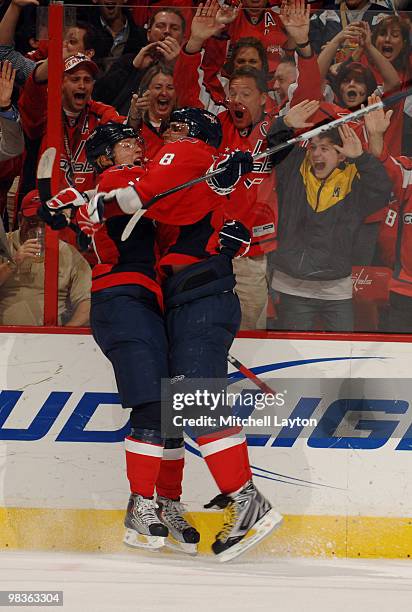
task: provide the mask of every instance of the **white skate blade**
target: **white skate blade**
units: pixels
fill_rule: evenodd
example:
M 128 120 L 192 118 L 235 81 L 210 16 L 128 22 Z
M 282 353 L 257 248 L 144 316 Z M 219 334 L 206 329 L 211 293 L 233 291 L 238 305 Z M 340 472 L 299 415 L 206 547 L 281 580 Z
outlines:
M 249 537 L 246 536 L 236 544 L 216 556 L 220 562 L 227 562 L 237 557 L 245 552 L 267 536 L 276 528 L 280 526 L 284 518 L 278 512 L 273 509 L 271 509 L 250 529 L 256 533 Z
M 168 536 L 165 540 L 165 546 L 170 549 L 178 552 L 182 552 L 193 556 L 197 554 L 197 543 L 187 543 L 181 542 L 172 536 L 170 531 Z
M 161 548 L 165 545 L 165 537 L 157 536 L 149 536 L 142 534 L 140 534 L 134 530 L 130 529 L 126 529 L 125 535 L 123 541 L 127 545 L 136 548 L 141 548 L 145 549 L 154 550 Z

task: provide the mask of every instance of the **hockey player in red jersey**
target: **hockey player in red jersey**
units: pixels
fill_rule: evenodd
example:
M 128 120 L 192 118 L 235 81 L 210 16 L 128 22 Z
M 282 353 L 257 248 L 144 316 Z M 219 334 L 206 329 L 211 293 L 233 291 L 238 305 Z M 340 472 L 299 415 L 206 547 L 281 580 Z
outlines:
M 62 217 L 64 206 L 76 206 L 76 220 L 79 227 L 92 241 L 98 260 L 93 269 L 91 323 L 94 339 L 112 364 L 123 408 L 131 408 L 130 421 L 131 430 L 125 441 L 126 464 L 131 493 L 125 521 L 126 530 L 125 541 L 128 545 L 155 548 L 168 542 L 186 552 L 195 553 L 200 534 L 184 519 L 180 499 L 184 451 L 182 439 L 163 440 L 160 435 L 160 391 L 161 379 L 168 379 L 168 346 L 162 312 L 163 298 L 156 271 L 157 252 L 154 222 L 143 218 L 127 242 L 121 242 L 121 235 L 129 217 L 124 214 L 111 214 L 107 209 L 104 223 L 96 223 L 82 194 L 70 188 L 55 196 L 43 209 L 43 213 L 51 225 L 66 224 L 66 217 Z M 86 142 L 86 150 L 89 163 L 99 172 L 98 188 L 105 190 L 127 186 L 129 182 L 145 176 L 146 170 L 141 164 L 144 154 L 144 145 L 132 128 L 116 123 L 109 123 L 97 128 Z M 158 499 L 153 501 L 155 485 Z
M 215 151 L 221 140 L 220 121 L 209 113 L 196 109 L 183 109 L 172 114 L 175 124 L 186 124 L 186 138 L 164 147 L 147 171 L 139 180 L 128 178 L 129 186 L 94 198 L 87 207 L 87 218 L 78 222 L 89 232 L 90 221 L 98 223 L 106 218 L 113 223 L 108 235 L 119 235 L 124 227 L 124 213 L 131 214 L 138 210 L 145 210 L 145 216 L 120 248 L 121 252 L 129 253 L 131 240 L 134 247 L 142 242 L 146 232 L 138 225 L 149 218 L 180 225 L 177 236 L 168 244 L 160 263 L 167 277 L 164 287 L 170 359 L 170 375 L 174 376 L 227 378 L 227 353 L 238 327 L 240 310 L 233 289 L 235 282 L 231 268 L 231 258 L 249 246 L 249 235 L 243 226 L 235 222 L 227 222 L 220 233 L 220 254 L 212 255 L 217 252 L 216 219 L 223 218 L 218 203 L 222 199 L 213 191 L 227 193 L 243 174 L 251 169 L 250 155 L 238 153 L 224 162 L 224 172 L 213 180 L 211 186 L 200 184 L 145 208 L 149 201 L 160 191 L 175 184 L 174 175 L 184 180 L 203 173 L 214 163 Z M 252 484 L 245 437 L 226 430 L 215 434 L 208 432 L 196 438 L 206 462 L 227 504 L 224 529 L 217 537 L 212 549 L 224 560 L 238 555 L 267 534 L 282 519 Z M 131 487 L 139 492 L 131 495 L 126 520 L 131 543 L 143 536 L 153 542 L 153 538 L 163 538 L 165 534 L 158 522 L 152 497 L 161 461 L 163 443 L 156 418 L 159 414 L 158 407 L 151 405 L 150 418 L 147 411 L 136 410 L 136 437 L 130 436 L 127 442 L 131 468 L 130 473 Z M 117 342 L 106 325 L 101 331 L 92 313 L 93 332 L 109 358 L 110 347 Z M 102 266 L 95 281 L 100 286 L 110 288 L 117 270 L 116 266 Z M 119 388 L 137 385 L 134 375 L 131 381 L 122 368 L 115 367 Z M 50 212 L 58 212 L 64 198 L 60 196 L 46 206 Z M 165 521 L 166 508 L 162 500 L 160 518 L 171 528 L 172 519 Z M 107 316 L 114 317 L 109 303 L 101 306 Z M 210 313 L 207 318 L 199 317 L 198 309 Z M 169 470 L 164 480 L 170 479 L 173 470 Z M 94 234 L 94 242 L 98 240 L 100 230 Z M 108 337 L 108 346 L 104 347 L 104 336 Z M 121 172 L 121 168 L 113 168 L 112 173 Z M 254 533 L 253 539 L 243 538 Z M 146 279 L 143 287 L 150 287 Z M 181 518 L 176 512 L 173 519 Z M 103 199 L 108 200 L 102 209 Z M 195 172 L 187 166 L 195 166 Z M 129 339 L 127 332 L 123 337 Z
M 224 171 L 210 180 L 161 199 L 149 205 L 157 194 L 186 180 L 201 175 L 212 165 L 221 142 L 222 134 L 219 121 L 215 116 L 199 109 L 186 108 L 175 111 L 171 116 L 172 124 L 186 125 L 185 138 L 165 146 L 149 166 L 146 175 L 128 187 L 97 196 L 91 207 L 103 216 L 117 208 L 127 214 L 144 213 L 144 218 L 178 226 L 178 235 L 168 247 L 159 262 L 167 278 L 163 284 L 170 359 L 170 373 L 172 380 L 211 379 L 227 379 L 227 354 L 240 324 L 240 311 L 238 299 L 233 290 L 235 283 L 231 262 L 232 258 L 246 251 L 251 240 L 243 225 L 236 222 L 226 222 L 220 234 L 220 249 L 216 249 L 217 241 L 213 239 L 212 213 L 222 214 L 220 197 L 215 192 L 226 194 L 237 184 L 242 174 L 250 171 L 252 166 L 250 154 L 236 153 L 223 163 Z M 223 529 L 217 536 L 212 548 L 221 560 L 227 560 L 241 553 L 268 533 L 281 522 L 281 517 L 255 487 L 252 481 L 245 437 L 237 430 L 225 429 L 221 431 L 206 431 L 195 436 L 201 452 L 226 503 Z

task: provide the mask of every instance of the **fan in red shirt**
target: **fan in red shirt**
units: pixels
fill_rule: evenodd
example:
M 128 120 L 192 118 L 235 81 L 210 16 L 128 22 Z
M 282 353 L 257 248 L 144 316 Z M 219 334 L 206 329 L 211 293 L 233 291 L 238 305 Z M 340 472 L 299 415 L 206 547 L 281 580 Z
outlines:
M 400 77 L 390 60 L 382 45 L 375 46 L 369 25 L 364 21 L 352 23 L 334 37 L 322 51 L 319 56 L 318 61 L 322 78 L 328 77 L 331 83 L 334 95 L 334 102 L 341 107 L 352 112 L 359 108 L 378 88 L 387 95 L 400 89 Z M 399 103 L 396 108 L 393 126 L 388 132 L 385 138 L 393 151 L 400 155 L 402 129 L 401 125 L 403 103 Z M 339 47 L 345 41 L 357 41 L 358 47 L 354 56 L 337 65 L 331 67 Z M 364 53 L 364 61 L 367 65 L 360 63 L 358 55 Z
M 122 118 L 113 107 L 92 100 L 92 92 L 95 78 L 98 72 L 98 66 L 85 55 L 79 53 L 66 58 L 64 65 L 64 73 L 62 89 L 62 111 L 63 119 L 62 136 L 63 144 L 60 160 L 60 188 L 72 186 L 83 191 L 94 188 L 96 180 L 96 171 L 87 160 L 85 149 L 85 142 L 96 127 L 109 121 L 123 122 Z M 37 83 L 34 79 L 32 74 L 26 82 L 20 97 L 19 106 L 24 130 L 31 139 L 43 137 L 41 152 L 46 148 L 45 136 L 47 124 L 47 83 Z
M 242 38 L 249 37 L 254 37 L 261 41 L 268 54 L 269 66 L 270 71 L 274 71 L 278 65 L 279 61 L 285 54 L 285 49 L 294 49 L 294 43 L 288 35 L 279 16 L 280 8 L 269 6 L 267 0 L 244 0 L 242 9 L 237 12 L 236 17 L 219 35 L 220 38 L 230 42 L 232 45 Z
M 145 154 L 147 160 L 152 160 L 164 144 L 162 129 L 167 123 L 176 103 L 176 94 L 173 76 L 173 69 L 160 63 L 149 68 L 142 79 L 138 92 L 132 97 L 129 115 L 129 124 L 141 133 L 146 145 Z
M 395 261 L 393 275 L 389 285 L 390 306 L 387 330 L 396 333 L 412 333 L 412 327 L 412 173 L 412 159 L 405 156 L 392 156 L 390 151 L 384 143 L 384 135 L 388 128 L 393 115 L 392 111 L 377 110 L 365 116 L 365 123 L 368 131 L 370 152 L 380 159 L 393 183 L 394 191 L 398 203 L 397 212 L 397 223 L 393 225 L 393 233 L 385 236 L 395 244 Z M 372 96 L 369 100 L 373 102 L 379 99 Z
M 64 74 L 62 88 L 62 140 L 63 144 L 60 156 L 60 180 L 59 185 L 61 189 L 72 186 L 79 190 L 84 191 L 94 189 L 96 182 L 96 172 L 94 167 L 88 162 L 85 150 L 85 144 L 89 136 L 97 126 L 111 121 L 122 122 L 122 118 L 113 107 L 95 101 L 91 98 L 95 78 L 98 72 L 98 66 L 85 55 L 78 53 L 67 58 L 64 64 Z M 40 153 L 44 151 L 47 146 L 46 139 L 47 117 L 47 83 L 36 83 L 33 72 L 24 85 L 19 102 L 19 106 L 24 131 L 30 139 L 42 138 Z M 75 245 L 75 234 L 70 230 L 62 230 L 60 238 Z

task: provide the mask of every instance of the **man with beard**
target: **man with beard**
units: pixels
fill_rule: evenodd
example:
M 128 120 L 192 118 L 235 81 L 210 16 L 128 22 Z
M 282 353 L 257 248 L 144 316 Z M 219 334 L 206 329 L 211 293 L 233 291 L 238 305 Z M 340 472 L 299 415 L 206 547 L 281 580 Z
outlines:
M 87 12 L 88 21 L 93 25 L 97 32 L 99 39 L 99 56 L 101 66 L 106 71 L 113 63 L 118 58 L 124 54 L 129 53 L 135 53 L 142 48 L 145 44 L 146 37 L 144 29 L 134 23 L 133 19 L 125 5 L 125 0 L 93 0 L 94 6 L 90 8 Z

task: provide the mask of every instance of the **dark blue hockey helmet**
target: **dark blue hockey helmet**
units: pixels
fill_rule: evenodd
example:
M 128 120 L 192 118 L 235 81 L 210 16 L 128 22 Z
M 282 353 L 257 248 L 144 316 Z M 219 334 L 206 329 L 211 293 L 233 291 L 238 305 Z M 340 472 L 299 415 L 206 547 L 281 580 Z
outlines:
M 97 126 L 87 140 L 85 146 L 86 153 L 88 162 L 100 171 L 102 168 L 99 163 L 99 158 L 104 155 L 113 160 L 113 148 L 116 143 L 129 138 L 136 138 L 143 150 L 144 157 L 144 141 L 136 132 L 132 127 L 119 123 L 113 122 L 109 122 L 105 124 Z
M 211 112 L 201 109 L 193 107 L 184 107 L 173 111 L 170 116 L 170 122 L 177 122 L 186 124 L 189 128 L 188 135 L 192 137 L 197 138 L 216 148 L 220 146 L 222 139 L 222 128 L 219 118 Z

